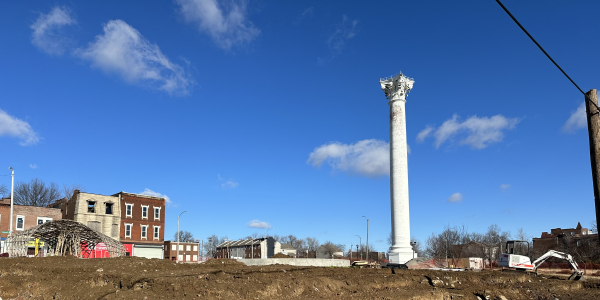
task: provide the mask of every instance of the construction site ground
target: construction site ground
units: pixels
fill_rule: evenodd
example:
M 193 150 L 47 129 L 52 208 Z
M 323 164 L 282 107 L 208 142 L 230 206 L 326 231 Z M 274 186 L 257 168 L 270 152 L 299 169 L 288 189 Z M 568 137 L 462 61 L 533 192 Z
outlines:
M 567 275 L 555 275 L 547 274 L 534 276 L 485 270 L 480 272 L 467 271 L 459 272 L 424 270 L 401 270 L 379 269 L 296 267 L 284 265 L 258 266 L 250 267 L 234 260 L 216 259 L 200 264 L 177 264 L 169 260 L 149 259 L 131 257 L 96 259 L 80 259 L 73 257 L 49 257 L 45 258 L 0 258 L 0 296 L 3 300 L 12 299 L 293 299 L 443 299 L 600 299 L 600 280 L 593 276 L 587 276 L 585 281 L 566 281 Z

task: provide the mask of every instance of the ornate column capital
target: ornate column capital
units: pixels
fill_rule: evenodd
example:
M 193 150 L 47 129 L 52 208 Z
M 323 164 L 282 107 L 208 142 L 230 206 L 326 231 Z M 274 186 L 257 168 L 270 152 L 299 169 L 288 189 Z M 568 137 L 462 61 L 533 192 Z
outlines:
M 387 99 L 391 102 L 398 100 L 406 101 L 406 96 L 412 88 L 415 80 L 406 76 L 401 72 L 397 75 L 386 78 L 381 78 L 379 82 L 381 86 L 381 88 L 385 93 Z

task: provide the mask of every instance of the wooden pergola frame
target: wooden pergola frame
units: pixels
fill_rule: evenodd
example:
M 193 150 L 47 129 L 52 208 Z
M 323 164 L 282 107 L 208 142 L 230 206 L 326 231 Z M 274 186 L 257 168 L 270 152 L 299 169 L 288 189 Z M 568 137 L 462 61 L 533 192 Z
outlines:
M 60 256 L 71 255 L 82 258 L 85 252 L 89 258 L 99 243 L 104 243 L 109 254 L 109 257 L 119 257 L 125 255 L 125 250 L 122 244 L 118 241 L 100 232 L 94 230 L 80 223 L 70 220 L 56 220 L 39 225 L 35 227 L 10 236 L 6 239 L 6 248 L 10 257 L 27 256 L 29 242 L 37 238 L 47 244 L 50 251 L 54 256 Z

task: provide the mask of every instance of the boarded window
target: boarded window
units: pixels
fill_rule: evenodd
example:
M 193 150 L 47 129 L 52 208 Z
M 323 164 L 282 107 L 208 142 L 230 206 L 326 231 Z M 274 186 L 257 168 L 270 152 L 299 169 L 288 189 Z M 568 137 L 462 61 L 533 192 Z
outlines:
M 118 229 L 118 224 L 112 224 L 111 236 L 112 235 L 114 237 L 118 237 L 119 234 Z
M 95 230 L 96 231 L 101 231 L 101 222 L 97 221 L 88 221 L 87 226 L 91 229 Z

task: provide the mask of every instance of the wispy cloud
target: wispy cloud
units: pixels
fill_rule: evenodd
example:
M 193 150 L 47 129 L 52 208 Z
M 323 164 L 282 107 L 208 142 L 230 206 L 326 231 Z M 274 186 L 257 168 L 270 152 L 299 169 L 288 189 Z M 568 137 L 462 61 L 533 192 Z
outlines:
M 506 190 L 510 188 L 510 184 L 501 184 L 500 189 L 502 190 Z
M 145 188 L 145 190 L 138 194 L 144 195 L 156 197 L 160 197 L 165 199 L 165 204 L 167 205 L 171 205 L 172 203 L 170 199 L 167 195 L 156 192 L 147 188 Z
M 269 223 L 262 221 L 256 220 L 256 219 L 249 222 L 248 222 L 247 226 L 251 228 L 260 228 L 264 229 L 271 228 L 271 226 Z
M 575 112 L 573 112 L 562 128 L 563 132 L 568 133 L 575 133 L 578 129 L 587 128 L 587 118 L 586 113 L 585 102 L 582 102 Z
M 29 167 L 32 169 L 37 169 L 38 167 L 38 165 L 36 164 L 29 164 Z
M 417 136 L 417 142 L 423 142 L 431 132 L 432 132 L 436 129 L 433 127 L 428 125 L 426 128 L 419 132 Z
M 20 145 L 24 146 L 33 145 L 37 143 L 40 139 L 37 133 L 33 131 L 29 123 L 12 116 L 0 109 L 0 136 L 8 136 L 15 137 L 20 139 Z
M 417 137 L 418 142 L 424 141 L 427 137 L 432 135 L 435 139 L 434 145 L 437 149 L 445 142 L 460 134 L 467 134 L 459 143 L 469 145 L 474 149 L 482 149 L 494 143 L 502 141 L 504 135 L 503 131 L 513 129 L 518 123 L 520 119 L 514 118 L 507 118 L 501 115 L 496 115 L 489 118 L 473 116 L 462 122 L 459 121 L 458 115 L 454 114 L 452 118 L 447 120 L 438 128 L 434 130 L 434 127 L 428 126 L 419 133 Z
M 366 139 L 353 144 L 344 144 L 337 142 L 328 143 L 318 147 L 310 154 L 307 162 L 315 167 L 320 167 L 326 160 L 335 171 L 335 169 L 357 174 L 368 177 L 385 175 L 389 175 L 390 167 L 389 144 L 385 141 L 373 139 Z
M 103 28 L 103 34 L 96 36 L 95 41 L 90 43 L 87 48 L 75 50 L 75 54 L 80 57 L 91 62 L 92 66 L 96 67 L 108 73 L 115 73 L 119 75 L 129 83 L 141 83 L 154 88 L 165 91 L 170 94 L 177 94 L 184 95 L 188 94 L 193 81 L 183 67 L 170 61 L 161 51 L 158 46 L 150 42 L 142 36 L 140 32 L 121 20 L 110 20 Z
M 235 46 L 249 43 L 253 40 L 260 34 L 260 30 L 251 23 L 247 18 L 246 1 L 242 0 L 175 0 L 179 5 L 179 9 L 186 22 L 191 23 L 197 26 L 199 31 L 207 33 L 220 48 L 228 50 Z
M 357 29 L 358 21 L 357 19 L 351 20 L 345 15 L 343 15 L 342 22 L 337 25 L 335 31 L 329 37 L 326 42 L 331 52 L 332 58 L 338 55 L 346 46 L 349 40 L 355 37 Z
M 227 179 L 222 178 L 220 174 L 218 174 L 218 181 L 222 182 L 220 186 L 224 189 L 231 189 L 235 188 L 239 186 L 239 183 L 235 181 L 232 179 Z
M 447 202 L 456 203 L 462 202 L 463 196 L 462 194 L 457 192 L 457 193 L 452 194 L 447 200 Z
M 297 17 L 296 21 L 292 22 L 296 25 L 300 25 L 304 19 L 306 19 L 312 17 L 314 14 L 314 6 L 313 8 L 312 6 L 307 8 Z
M 61 55 L 65 52 L 65 48 L 71 43 L 70 40 L 61 34 L 61 30 L 64 26 L 76 24 L 76 20 L 72 17 L 71 10 L 67 7 L 56 6 L 47 14 L 40 14 L 39 18 L 29 27 L 33 30 L 31 40 L 32 44 L 39 48 L 41 50 L 51 55 Z

